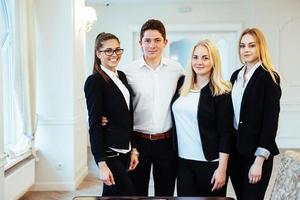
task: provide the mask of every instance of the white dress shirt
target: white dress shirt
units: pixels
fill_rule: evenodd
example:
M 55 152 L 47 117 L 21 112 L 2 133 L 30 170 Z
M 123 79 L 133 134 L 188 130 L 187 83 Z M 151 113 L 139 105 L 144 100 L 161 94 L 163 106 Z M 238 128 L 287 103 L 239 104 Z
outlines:
M 170 104 L 176 89 L 177 82 L 183 71 L 183 69 L 179 63 L 170 59 L 162 58 L 160 65 L 155 70 L 147 65 L 143 58 L 142 58 L 133 62 L 126 67 L 124 71 L 126 75 L 129 84 L 133 91 L 134 126 L 134 130 L 140 132 L 152 134 L 165 132 L 169 130 L 172 126 L 170 107 Z
M 110 70 L 105 67 L 101 66 L 101 68 L 109 77 L 117 86 L 121 92 L 126 102 L 128 109 L 130 109 L 130 94 L 127 88 L 126 87 L 119 78 L 118 75 L 117 71 L 115 72 L 114 72 Z M 131 149 L 131 145 L 129 141 L 129 149 L 118 149 L 110 147 L 109 148 L 117 152 L 122 153 L 124 154 L 129 152 Z
M 237 131 L 240 119 L 240 112 L 243 95 L 248 83 L 256 69 L 261 65 L 262 65 L 261 61 L 258 61 L 246 75 L 245 73 L 245 81 L 244 78 L 244 74 L 246 69 L 246 65 L 242 68 L 238 74 L 237 78 L 234 83 L 233 85 L 232 92 L 232 100 L 234 112 L 234 127 Z M 267 160 L 270 154 L 270 153 L 267 149 L 260 147 L 258 147 L 255 153 L 255 156 L 264 156 Z

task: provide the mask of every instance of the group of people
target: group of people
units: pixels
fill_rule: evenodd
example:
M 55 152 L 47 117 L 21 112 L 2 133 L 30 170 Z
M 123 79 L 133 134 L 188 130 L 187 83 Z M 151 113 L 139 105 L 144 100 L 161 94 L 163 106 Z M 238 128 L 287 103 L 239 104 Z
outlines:
M 278 124 L 281 92 L 279 75 L 273 68 L 264 36 L 258 28 L 245 28 L 239 39 L 239 56 L 243 66 L 232 74 L 230 82 L 223 79 L 221 75 L 221 62 L 218 48 L 211 40 L 202 40 L 193 47 L 187 73 L 184 73 L 182 66 L 175 61 L 163 57 L 163 51 L 168 42 L 164 25 L 160 20 L 151 19 L 142 24 L 139 43 L 143 53 L 142 58 L 132 62 L 122 71 L 117 70 L 123 51 L 118 38 L 110 33 L 100 33 L 96 38 L 93 74 L 88 77 L 84 87 L 88 112 L 90 140 L 92 153 L 99 168 L 99 176 L 103 183 L 103 196 L 148 196 L 148 190 L 151 168 L 153 173 L 155 196 L 173 196 L 177 178 L 177 196 L 226 196 L 227 183 L 230 176 L 238 200 L 263 200 L 272 171 L 273 157 L 279 153 L 275 140 Z

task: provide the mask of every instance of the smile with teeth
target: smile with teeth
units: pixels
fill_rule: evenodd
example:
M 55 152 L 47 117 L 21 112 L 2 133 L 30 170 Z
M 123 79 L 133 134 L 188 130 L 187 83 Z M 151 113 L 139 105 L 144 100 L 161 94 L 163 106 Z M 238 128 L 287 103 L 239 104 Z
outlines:
M 111 58 L 110 60 L 111 62 L 115 62 L 119 59 L 113 58 Z

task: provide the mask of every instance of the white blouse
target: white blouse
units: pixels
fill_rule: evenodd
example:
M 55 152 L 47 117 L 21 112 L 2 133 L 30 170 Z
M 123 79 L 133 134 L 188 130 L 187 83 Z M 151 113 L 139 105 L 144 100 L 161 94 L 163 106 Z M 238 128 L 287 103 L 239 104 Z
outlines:
M 197 117 L 198 105 L 199 100 L 200 96 L 200 90 L 193 90 L 186 96 L 181 96 L 173 103 L 172 109 L 174 116 L 176 127 L 178 147 L 178 151 L 179 157 L 186 159 L 200 161 L 206 161 L 202 147 L 202 142 L 200 136 Z
M 243 77 L 246 69 L 246 64 L 238 74 L 237 78 L 234 83 L 233 85 L 232 92 L 232 100 L 234 111 L 234 120 L 233 125 L 234 123 L 234 127 L 237 131 L 240 118 L 240 112 L 243 95 L 246 87 L 253 74 L 257 68 L 261 65 L 261 62 L 259 60 L 253 67 L 245 76 L 245 81 Z

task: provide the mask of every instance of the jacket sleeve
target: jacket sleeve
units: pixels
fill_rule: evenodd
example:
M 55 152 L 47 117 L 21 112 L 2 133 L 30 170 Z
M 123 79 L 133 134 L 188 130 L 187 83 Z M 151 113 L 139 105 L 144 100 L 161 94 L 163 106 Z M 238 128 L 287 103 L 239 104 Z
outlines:
M 88 113 L 89 129 L 91 149 L 93 155 L 95 160 L 96 164 L 101 161 L 105 161 L 105 136 L 102 125 L 101 124 L 101 118 L 103 114 L 103 89 L 101 88 L 101 84 L 100 79 L 97 79 L 97 77 L 93 75 L 92 75 L 86 80 L 84 88 Z
M 260 136 L 259 144 L 258 146 L 266 149 L 270 151 L 272 148 L 272 146 L 275 142 L 276 132 L 277 134 L 278 123 L 280 108 L 280 101 L 281 95 L 280 80 L 278 76 L 277 80 L 278 84 L 275 83 L 272 78 L 268 73 L 264 80 L 264 93 L 263 114 L 262 112 L 263 116 L 262 128 Z
M 229 94 L 224 94 L 217 97 L 218 101 L 216 109 L 217 117 L 217 129 L 219 137 L 219 152 L 226 153 L 230 154 L 232 148 L 234 135 L 233 120 L 233 109 L 231 97 L 231 93 L 227 93 Z

